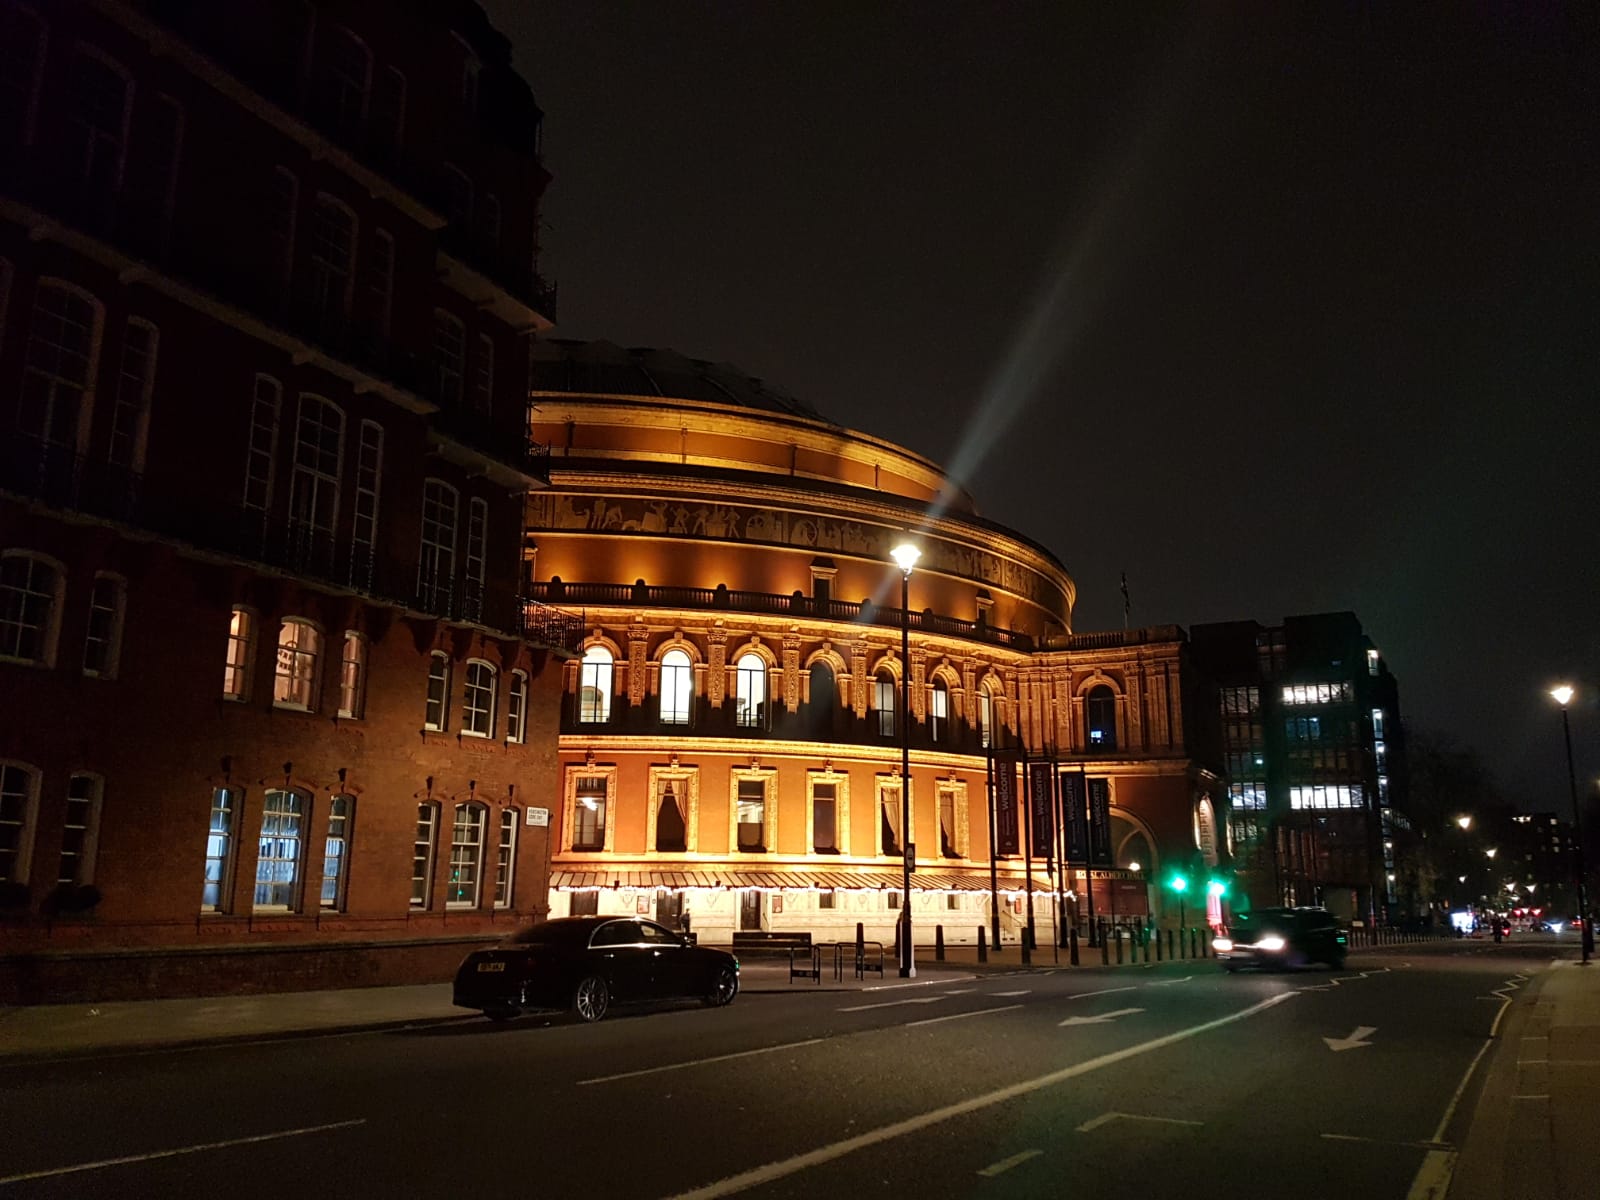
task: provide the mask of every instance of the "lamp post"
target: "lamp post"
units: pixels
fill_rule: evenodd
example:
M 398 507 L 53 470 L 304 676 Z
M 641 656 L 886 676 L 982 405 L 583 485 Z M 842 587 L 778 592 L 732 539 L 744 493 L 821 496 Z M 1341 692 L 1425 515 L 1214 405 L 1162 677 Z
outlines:
M 1587 899 L 1585 876 L 1584 847 L 1580 811 L 1571 743 L 1568 705 L 1574 694 L 1574 689 L 1566 684 L 1551 689 L 1550 694 L 1561 708 L 1565 748 L 1574 825 L 1574 833 L 1577 844 L 1575 859 L 1579 913 L 1582 920 L 1581 937 L 1581 963 L 1587 965 L 1591 959 L 1594 947 L 1594 939 Z
M 912 939 L 911 884 L 914 850 L 910 839 L 911 825 L 909 758 L 910 711 L 909 608 L 909 579 L 921 550 L 908 540 L 894 547 L 890 554 L 902 571 L 902 654 L 901 721 L 902 765 L 901 778 L 903 881 L 901 916 L 903 932 L 901 940 L 901 956 L 898 973 L 901 978 L 916 977 Z

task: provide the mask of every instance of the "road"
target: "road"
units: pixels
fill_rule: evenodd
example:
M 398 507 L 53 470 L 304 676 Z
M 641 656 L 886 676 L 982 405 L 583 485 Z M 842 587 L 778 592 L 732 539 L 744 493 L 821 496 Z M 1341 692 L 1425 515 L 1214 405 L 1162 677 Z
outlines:
M 0 1065 L 0 1197 L 206 1197 L 216 1200 L 293 1196 L 750 1197 L 1056 1197 L 1081 1187 L 1113 1196 L 1406 1198 L 1447 1167 L 1466 1112 L 1463 1083 L 1520 978 L 1549 963 L 1551 947 L 1526 943 L 1409 947 L 1352 956 L 1347 971 L 1226 976 L 1210 961 L 994 974 L 864 992 L 744 995 L 729 1009 L 673 1008 L 613 1017 L 594 1027 L 530 1016 L 500 1027 L 478 1019 L 430 1028 Z

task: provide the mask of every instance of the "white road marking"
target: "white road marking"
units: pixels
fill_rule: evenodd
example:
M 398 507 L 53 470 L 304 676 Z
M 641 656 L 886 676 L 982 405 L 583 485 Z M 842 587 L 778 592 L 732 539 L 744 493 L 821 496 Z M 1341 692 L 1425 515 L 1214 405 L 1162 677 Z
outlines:
M 1344 1141 L 1378 1145 L 1450 1151 L 1454 1147 L 1436 1142 L 1401 1142 L 1355 1135 L 1324 1133 L 1319 1136 L 1326 1140 Z
M 1351 1034 L 1344 1038 L 1335 1038 L 1323 1037 L 1323 1040 L 1330 1050 L 1337 1052 L 1358 1048 L 1366 1048 L 1370 1046 L 1369 1037 L 1377 1031 L 1377 1027 L 1357 1026 Z
M 131 1155 L 62 1167 L 22 1173 L 0 1178 L 0 1185 L 94 1170 L 115 1166 L 192 1154 L 205 1151 L 263 1142 L 366 1124 L 366 1119 L 362 1118 L 309 1127 L 306 1127 L 140 1154 Z
M 863 1005 L 844 1007 L 838 1009 L 839 1012 L 856 1012 L 912 1004 L 926 1004 L 938 1002 L 945 997 L 942 996 L 932 996 L 928 997 L 913 998 Z
M 1550 1094 L 1513 1094 L 1510 1098 L 1514 1100 L 1550 1100 Z
M 1031 989 L 1020 989 L 1022 990 L 1007 991 L 991 993 L 989 994 L 999 997 L 1015 997 L 1030 994 Z
M 928 1025 L 982 1015 L 1015 1010 L 1025 1006 L 1018 1004 L 994 1007 L 954 1014 L 907 1023 L 903 1028 L 909 1028 Z
M 1058 1027 L 1077 1026 L 1091 1024 L 1110 1023 L 1119 1017 L 1141 1013 L 1147 1010 L 1140 1008 L 1126 1008 L 1092 1016 L 1070 1017 L 1059 1023 Z
M 1149 1116 L 1112 1111 L 1090 1120 L 1076 1127 L 1076 1132 L 1086 1133 L 1118 1119 L 1122 1119 L 1198 1127 L 1204 1124 L 1200 1121 Z
M 1042 1150 L 1034 1149 L 1021 1152 L 977 1171 L 976 1174 L 982 1177 L 993 1177 L 1013 1168 L 1028 1160 L 1043 1154 Z
M 683 1193 L 672 1200 L 715 1200 L 781 1179 L 850 1154 L 1037 1091 L 1165 1047 L 1249 1017 L 1293 998 L 1294 992 L 1283 992 L 1242 1010 L 1141 1043 L 946 1106 L 785 1159 L 769 1163 Z
M 970 994 L 978 990 L 973 988 L 947 990 L 942 994 L 949 996 Z
M 1072 1000 L 1135 990 L 1137 986 L 1129 985 L 1130 986 L 1119 987 L 1069 995 L 1062 998 Z
M 1195 976 L 1192 975 L 1170 980 L 1154 981 L 1146 984 L 1143 986 L 1168 986 L 1192 980 Z
M 823 1037 L 709 1057 L 578 1081 L 577 1086 L 591 1085 L 688 1068 L 713 1063 L 776 1052 L 812 1045 L 827 1040 Z

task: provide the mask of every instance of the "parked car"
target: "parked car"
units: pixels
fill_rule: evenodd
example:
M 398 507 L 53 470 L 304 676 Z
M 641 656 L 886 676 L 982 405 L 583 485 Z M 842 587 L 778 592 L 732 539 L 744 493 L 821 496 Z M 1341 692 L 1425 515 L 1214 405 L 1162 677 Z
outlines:
M 1347 954 L 1348 934 L 1331 913 L 1322 908 L 1299 907 L 1257 909 L 1235 915 L 1229 928 L 1212 940 L 1217 961 L 1230 973 L 1247 966 L 1278 968 L 1296 967 L 1316 963 L 1325 963 L 1335 970 L 1342 969 Z
M 557 919 L 519 930 L 495 946 L 470 953 L 456 971 L 452 1002 L 457 1006 L 480 1011 L 493 1020 L 505 1020 L 529 1009 L 572 1009 L 585 1023 L 601 1020 L 614 1004 L 677 999 L 698 999 L 710 1007 L 731 1004 L 739 990 L 739 962 L 731 953 L 690 944 L 688 940 L 653 922 L 636 918 L 591 916 Z

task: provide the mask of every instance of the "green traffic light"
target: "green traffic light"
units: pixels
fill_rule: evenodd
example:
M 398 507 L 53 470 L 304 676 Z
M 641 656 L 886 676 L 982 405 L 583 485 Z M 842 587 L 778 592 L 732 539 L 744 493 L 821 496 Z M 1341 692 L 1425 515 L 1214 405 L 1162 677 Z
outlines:
M 1208 895 L 1215 897 L 1220 897 L 1226 894 L 1227 890 L 1227 884 L 1219 880 L 1212 880 L 1208 882 L 1207 889 Z
M 1185 892 L 1188 887 L 1188 879 L 1182 875 L 1175 875 L 1170 878 L 1168 886 L 1173 890 L 1180 893 Z

